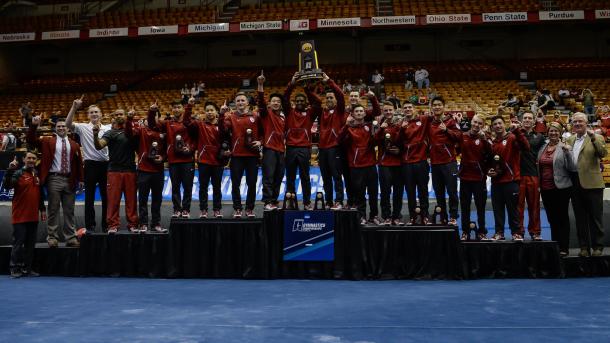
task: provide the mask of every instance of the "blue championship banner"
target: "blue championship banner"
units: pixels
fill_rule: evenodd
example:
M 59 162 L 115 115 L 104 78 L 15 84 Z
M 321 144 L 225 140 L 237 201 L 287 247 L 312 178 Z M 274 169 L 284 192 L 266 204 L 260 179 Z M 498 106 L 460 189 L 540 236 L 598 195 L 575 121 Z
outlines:
M 283 261 L 334 261 L 334 216 L 332 211 L 284 211 L 284 238 Z

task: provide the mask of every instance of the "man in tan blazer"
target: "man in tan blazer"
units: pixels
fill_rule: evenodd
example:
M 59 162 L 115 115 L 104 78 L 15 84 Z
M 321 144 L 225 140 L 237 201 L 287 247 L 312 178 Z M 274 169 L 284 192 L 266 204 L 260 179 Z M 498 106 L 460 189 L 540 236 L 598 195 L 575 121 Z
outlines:
M 567 139 L 567 144 L 573 147 L 573 158 L 578 170 L 574 177 L 574 193 L 572 204 L 575 216 L 578 238 L 581 250 L 579 256 L 586 257 L 590 254 L 589 247 L 593 247 L 593 256 L 601 256 L 603 251 L 602 241 L 604 234 L 602 222 L 603 210 L 603 191 L 605 186 L 600 167 L 600 161 L 607 153 L 603 136 L 596 134 L 591 130 L 587 128 L 587 117 L 584 113 L 576 112 L 572 118 L 573 135 Z

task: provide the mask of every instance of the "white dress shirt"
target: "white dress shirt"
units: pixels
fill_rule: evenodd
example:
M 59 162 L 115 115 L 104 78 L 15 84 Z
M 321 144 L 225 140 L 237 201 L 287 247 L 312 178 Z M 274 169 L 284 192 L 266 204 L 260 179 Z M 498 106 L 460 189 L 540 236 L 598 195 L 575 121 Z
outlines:
M 62 141 L 65 141 L 66 146 L 67 162 L 67 172 L 69 173 L 71 169 L 70 166 L 70 154 L 71 148 L 67 137 L 60 137 L 56 135 L 57 140 L 56 141 L 55 153 L 53 159 L 52 165 L 50 171 L 51 172 L 60 173 L 62 172 L 61 168 L 62 154 L 62 145 L 63 145 Z

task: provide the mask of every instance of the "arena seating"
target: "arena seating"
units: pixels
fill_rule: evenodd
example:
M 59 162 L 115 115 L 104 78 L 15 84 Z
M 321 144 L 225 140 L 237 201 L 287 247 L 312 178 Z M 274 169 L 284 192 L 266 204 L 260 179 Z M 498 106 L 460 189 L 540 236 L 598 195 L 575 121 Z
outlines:
M 217 15 L 215 7 L 192 7 L 190 8 L 174 8 L 168 9 L 162 8 L 150 10 L 131 11 L 117 11 L 103 12 L 99 13 L 88 22 L 84 28 L 99 28 L 122 27 L 131 27 L 161 25 L 186 25 L 194 23 L 209 23 L 214 22 Z
M 212 87 L 237 87 L 242 79 L 253 79 L 257 70 L 253 68 L 239 68 L 237 69 L 211 70 L 193 69 L 183 69 L 179 70 L 163 71 L 138 85 L 138 89 L 167 89 L 172 88 L 181 89 L 186 83 L 190 88 L 193 82 L 203 81 L 208 85 Z
M 496 12 L 527 11 L 535 11 L 540 10 L 539 1 L 531 0 L 521 0 L 517 1 L 503 0 L 494 0 L 476 1 L 472 0 L 466 1 L 449 0 L 435 1 L 409 0 L 394 0 L 393 5 L 394 11 L 394 15 L 421 15 L 434 14 L 457 13 L 473 13 Z
M 64 30 L 69 29 L 74 24 L 78 24 L 79 17 L 79 13 L 71 13 L 69 14 L 60 14 L 36 16 L 24 17 L 15 17 L 3 16 L 0 22 L 0 33 L 16 33 L 41 31 Z
M 522 71 L 528 72 L 528 78 L 532 80 L 556 78 L 589 78 L 610 77 L 610 59 L 576 58 L 570 59 L 545 59 L 523 60 L 518 61 L 514 60 L 508 61 L 503 61 L 504 64 L 514 71 L 515 75 Z
M 10 92 L 14 93 L 53 92 L 67 92 L 90 91 L 108 91 L 111 84 L 116 84 L 119 89 L 126 88 L 141 79 L 149 77 L 151 73 L 145 72 L 113 72 L 109 73 L 92 73 L 57 76 L 45 76 L 24 80 L 10 88 Z
M 237 12 L 232 21 L 256 21 L 311 18 L 328 18 L 351 17 L 370 17 L 375 15 L 375 2 L 371 0 L 362 0 L 357 3 L 347 0 L 336 0 L 332 1 L 326 0 L 321 1 L 313 1 L 307 2 L 303 1 L 270 3 L 262 3 L 259 8 L 255 5 L 251 5 L 245 8 L 240 8 Z
M 557 99 L 557 92 L 561 89 L 576 90 L 580 96 L 581 90 L 587 88 L 591 89 L 595 96 L 595 105 L 597 106 L 610 105 L 610 79 L 606 78 L 607 79 L 552 79 L 538 80 L 537 84 L 539 88 L 550 90 L 556 101 Z M 576 98 L 568 98 L 565 101 L 567 107 L 574 111 L 584 111 L 582 99 Z
M 19 113 L 19 109 L 23 103 L 30 101 L 36 114 L 45 113 L 45 117 L 48 118 L 56 111 L 60 111 L 62 116 L 66 115 L 70 108 L 74 99 L 81 96 L 83 92 L 76 93 L 46 93 L 13 95 L 0 95 L 0 116 L 3 120 L 10 119 L 22 126 L 22 119 Z M 85 92 L 84 107 L 97 102 L 102 96 L 102 92 Z

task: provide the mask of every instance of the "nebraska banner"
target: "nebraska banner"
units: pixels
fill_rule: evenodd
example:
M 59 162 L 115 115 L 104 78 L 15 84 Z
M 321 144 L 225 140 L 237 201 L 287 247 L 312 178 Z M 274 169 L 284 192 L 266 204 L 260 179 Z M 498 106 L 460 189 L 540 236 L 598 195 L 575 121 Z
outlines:
M 227 23 L 214 23 L 210 24 L 192 24 L 188 26 L 188 33 L 200 33 L 221 32 L 228 32 L 229 30 L 229 24 Z
M 178 32 L 178 25 L 175 25 L 171 26 L 157 26 L 139 27 L 138 30 L 138 35 L 156 35 L 173 34 L 177 34 Z
M 259 21 L 257 22 L 240 22 L 240 31 L 256 31 L 277 30 L 282 30 L 282 21 Z
M 12 42 L 29 41 L 33 41 L 35 38 L 35 32 L 30 32 L 26 33 L 19 33 L 1 34 L 0 37 L 0 42 Z
M 42 36 L 41 39 L 44 40 L 68 39 L 76 39 L 80 37 L 80 30 L 68 30 L 64 31 L 58 31 L 42 32 Z
M 527 12 L 502 12 L 500 13 L 482 13 L 482 22 L 514 22 L 527 21 Z
M 100 38 L 117 37 L 121 37 L 128 36 L 128 30 L 127 26 L 122 28 L 118 28 L 98 29 L 90 29 L 89 32 L 89 37 L 92 38 Z
M 539 18 L 541 21 L 560 20 L 580 20 L 584 19 L 584 10 L 578 10 L 574 11 L 539 11 Z
M 322 19 L 317 19 L 317 28 L 324 28 L 347 27 L 357 27 L 361 26 L 361 18 L 357 17 L 351 18 L 344 18 Z
M 296 20 L 290 20 L 290 31 L 304 31 L 309 30 L 309 19 L 300 19 Z
M 371 17 L 371 26 L 397 25 L 416 25 L 416 16 L 383 16 L 381 17 Z

